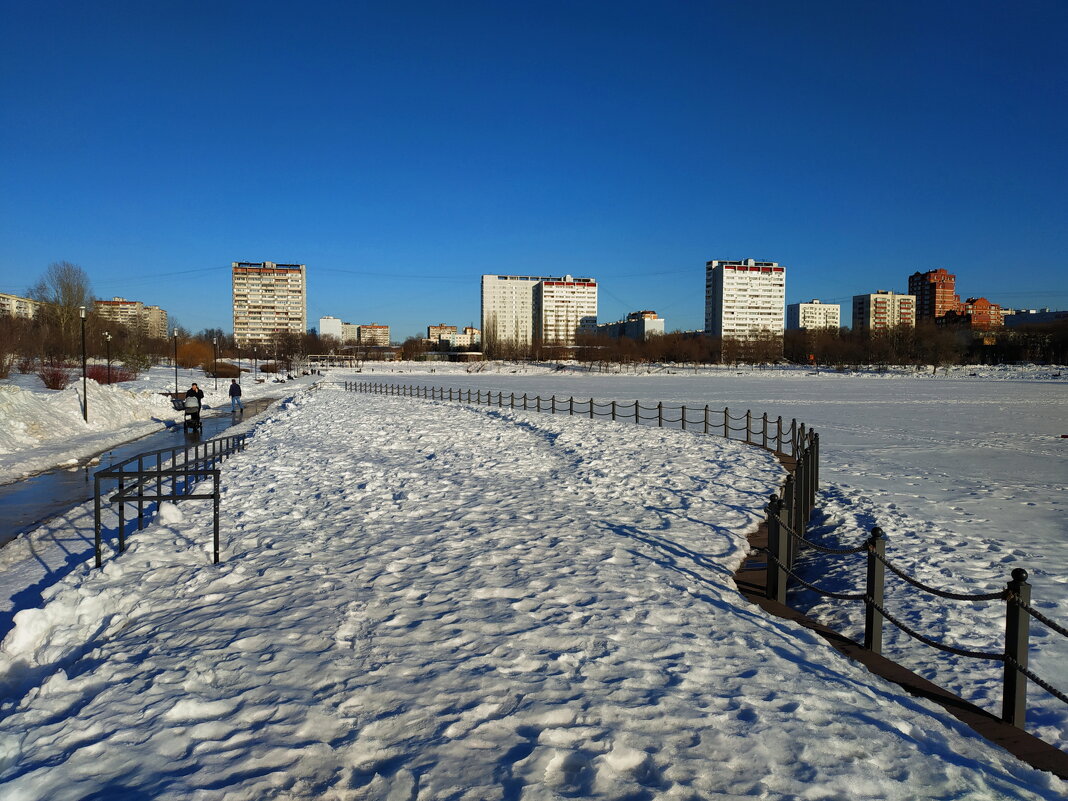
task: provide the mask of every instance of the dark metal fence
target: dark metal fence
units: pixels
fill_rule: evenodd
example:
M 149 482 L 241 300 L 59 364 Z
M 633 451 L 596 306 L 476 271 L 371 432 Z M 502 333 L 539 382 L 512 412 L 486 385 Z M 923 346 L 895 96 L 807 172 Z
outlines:
M 174 501 L 200 499 L 213 501 L 213 548 L 214 562 L 219 563 L 220 470 L 216 466 L 228 456 L 245 448 L 246 434 L 237 434 L 213 439 L 195 445 L 161 449 L 140 454 L 94 474 L 94 505 L 95 563 L 98 568 L 102 566 L 102 507 L 101 480 L 117 481 L 117 492 L 107 499 L 111 503 L 118 503 L 118 550 L 121 554 L 126 548 L 126 507 L 136 505 L 137 529 L 144 529 L 147 514 L 151 514 L 152 508 L 146 509 L 146 502 Z M 195 492 L 197 484 L 210 478 L 213 482 L 211 493 Z
M 935 649 L 970 658 L 999 661 L 1004 664 L 1002 720 L 1023 728 L 1026 709 L 1026 682 L 1027 678 L 1066 704 L 1068 697 L 1027 668 L 1030 617 L 1065 637 L 1068 631 L 1030 606 L 1030 587 L 1025 569 L 1015 569 L 1006 589 L 995 593 L 975 594 L 954 593 L 927 586 L 904 573 L 886 558 L 883 531 L 876 526 L 863 544 L 850 548 L 830 548 L 808 540 L 804 534 L 814 508 L 819 480 L 819 435 L 794 419 L 785 425 L 781 416 L 773 420 L 766 414 L 732 414 L 728 408 L 644 405 L 637 401 L 627 402 L 520 395 L 489 390 L 475 390 L 357 381 L 316 384 L 317 388 L 332 385 L 348 391 L 419 398 L 549 413 L 595 417 L 660 427 L 672 427 L 721 436 L 768 450 L 783 458 L 789 472 L 780 494 L 773 495 L 766 509 L 768 530 L 766 596 L 786 605 L 788 584 L 791 579 L 824 597 L 865 604 L 864 648 L 881 653 L 883 619 L 888 620 L 909 636 Z M 1000 601 L 1005 603 L 1005 648 L 1003 653 L 976 652 L 940 643 L 908 627 L 884 608 L 885 568 L 916 589 L 944 598 L 974 603 Z M 833 556 L 867 553 L 865 592 L 833 592 L 804 581 L 793 568 L 802 548 Z

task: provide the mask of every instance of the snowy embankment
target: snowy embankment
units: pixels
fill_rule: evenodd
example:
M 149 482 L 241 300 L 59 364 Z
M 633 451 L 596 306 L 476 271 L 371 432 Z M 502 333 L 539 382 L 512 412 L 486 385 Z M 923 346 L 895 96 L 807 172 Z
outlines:
M 173 410 L 168 395 L 176 386 L 173 369 L 155 366 L 133 381 L 104 385 L 88 379 L 88 422 L 83 415 L 81 379 L 58 391 L 45 389 L 36 375 L 13 375 L 11 379 L 0 381 L 0 484 L 58 466 L 73 465 L 107 449 L 161 429 L 183 419 L 183 413 Z M 216 391 L 214 379 L 206 378 L 201 370 L 182 369 L 177 386 L 183 393 L 195 380 L 205 393 L 205 414 L 216 408 L 229 409 L 228 380 L 220 380 Z M 294 382 L 257 384 L 246 377 L 243 384 L 244 399 L 279 396 L 293 389 Z M 308 378 L 296 383 L 308 384 L 312 379 Z
M 168 508 L 101 572 L 81 569 L 48 591 L 46 607 L 22 611 L 0 649 L 5 686 L 0 707 L 0 793 L 11 800 L 149 797 L 157 799 L 549 799 L 562 797 L 676 799 L 761 797 L 767 799 L 1061 798 L 1068 787 L 979 739 L 939 708 L 917 700 L 838 657 L 812 633 L 763 615 L 739 598 L 730 576 L 747 551 L 745 537 L 784 474 L 770 454 L 721 439 L 593 421 L 327 391 L 300 396 L 257 423 L 250 448 L 223 464 L 223 564 L 210 565 L 210 504 L 194 501 Z M 91 525 L 87 508 L 71 525 Z

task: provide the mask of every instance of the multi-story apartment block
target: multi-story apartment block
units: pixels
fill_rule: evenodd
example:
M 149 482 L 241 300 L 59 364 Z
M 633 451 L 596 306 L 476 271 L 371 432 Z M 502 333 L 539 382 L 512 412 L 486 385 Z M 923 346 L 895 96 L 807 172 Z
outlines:
M 791 330 L 807 330 L 836 329 L 840 328 L 841 309 L 839 304 L 824 303 L 817 299 L 813 299 L 809 302 L 803 303 L 788 304 L 786 308 L 786 329 Z
M 922 272 L 916 272 L 908 277 L 908 293 L 916 298 L 916 320 L 936 320 L 951 311 L 958 311 L 960 304 L 959 295 L 955 294 L 955 275 L 942 268 Z
M 853 296 L 853 329 L 863 331 L 879 331 L 898 326 L 916 326 L 916 297 L 910 294 L 897 294 L 890 291 L 880 290 L 873 294 Z
M 748 259 L 740 261 L 711 260 L 706 263 L 705 331 L 709 334 L 729 339 L 748 339 L 764 333 L 783 335 L 785 320 L 785 268 L 776 263 Z
M 319 318 L 318 327 L 318 332 L 320 337 L 328 336 L 336 338 L 339 342 L 342 341 L 342 319 L 331 316 L 324 316 Z
M 445 325 L 443 322 L 436 325 L 427 326 L 427 339 L 436 342 L 447 340 L 451 337 L 456 335 L 458 330 L 456 326 Z
M 573 345 L 578 335 L 584 333 L 593 333 L 596 327 L 597 309 L 597 284 L 589 279 L 576 279 L 568 275 L 560 279 L 544 280 L 534 287 L 533 304 L 534 341 L 544 345 Z
M 574 344 L 576 335 L 581 332 L 595 330 L 597 314 L 597 282 L 591 278 L 497 275 L 482 275 L 482 303 L 481 326 L 483 340 L 488 347 L 505 346 L 526 349 L 537 343 L 567 345 Z
M 362 345 L 388 347 L 390 344 L 390 327 L 386 325 L 371 324 L 357 326 L 357 342 Z
M 30 319 L 34 319 L 43 303 L 32 299 L 5 293 L 0 293 L 0 315 L 5 315 Z
M 937 323 L 947 325 L 966 325 L 974 330 L 985 331 L 1004 327 L 1004 315 L 1000 305 L 991 302 L 985 298 L 969 298 L 958 305 L 957 310 L 952 310 L 936 319 Z
M 100 300 L 94 301 L 94 309 L 100 317 L 123 325 L 131 331 L 150 338 L 164 339 L 168 337 L 168 319 L 166 311 L 157 306 L 147 306 L 139 301 L 131 301 L 121 297 L 114 297 L 110 301 Z
M 596 325 L 596 333 L 613 338 L 628 338 L 640 341 L 646 340 L 653 336 L 663 335 L 665 331 L 665 320 L 659 317 L 655 311 L 645 310 L 629 313 L 625 320 Z
M 305 334 L 307 328 L 307 300 L 306 267 L 302 264 L 291 264 L 232 262 L 234 335 L 238 345 L 267 344 L 275 333 Z

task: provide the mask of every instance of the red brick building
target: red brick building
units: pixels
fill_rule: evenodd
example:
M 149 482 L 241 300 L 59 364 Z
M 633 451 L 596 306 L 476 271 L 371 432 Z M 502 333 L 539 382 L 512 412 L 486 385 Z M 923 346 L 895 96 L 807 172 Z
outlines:
M 908 294 L 916 296 L 916 321 L 936 319 L 951 311 L 958 311 L 961 304 L 959 295 L 955 294 L 955 276 L 942 268 L 922 272 L 916 272 L 908 278 Z

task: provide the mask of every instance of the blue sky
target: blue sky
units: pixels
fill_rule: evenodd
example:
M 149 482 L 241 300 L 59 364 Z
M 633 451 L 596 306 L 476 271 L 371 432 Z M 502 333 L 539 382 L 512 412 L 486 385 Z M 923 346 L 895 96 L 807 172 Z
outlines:
M 4 21 L 0 62 L 0 291 L 22 293 L 52 261 L 69 260 L 86 268 L 98 297 L 118 295 L 164 306 L 188 329 L 231 328 L 230 263 L 236 260 L 307 263 L 310 324 L 323 315 L 392 325 L 395 340 L 421 332 L 431 323 L 478 324 L 481 273 L 576 274 L 599 279 L 601 321 L 650 307 L 666 318 L 668 330 L 701 327 L 705 262 L 710 259 L 766 258 L 787 265 L 787 302 L 816 298 L 847 303 L 853 293 L 905 289 L 909 273 L 941 266 L 955 273 L 961 296 L 982 295 L 1010 307 L 1068 307 L 1068 73 L 1062 48 L 1068 31 L 1068 2 L 1044 2 L 669 2 L 110 2 L 0 2 Z

